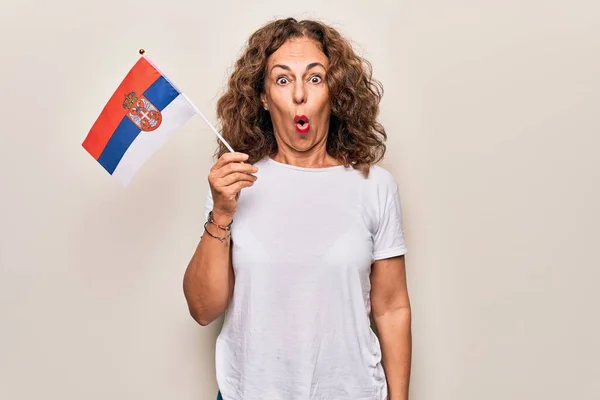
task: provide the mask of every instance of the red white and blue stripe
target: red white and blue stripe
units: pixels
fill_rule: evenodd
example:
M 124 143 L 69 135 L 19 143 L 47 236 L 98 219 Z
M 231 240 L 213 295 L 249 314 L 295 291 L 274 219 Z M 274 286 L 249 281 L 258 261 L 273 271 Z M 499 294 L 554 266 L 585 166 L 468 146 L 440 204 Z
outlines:
M 122 185 L 127 186 L 135 174 L 146 160 L 179 128 L 197 113 L 197 109 L 189 101 L 186 96 L 161 73 L 147 58 L 142 56 L 126 76 L 105 106 L 82 144 L 89 154 L 96 159 L 98 163 Z

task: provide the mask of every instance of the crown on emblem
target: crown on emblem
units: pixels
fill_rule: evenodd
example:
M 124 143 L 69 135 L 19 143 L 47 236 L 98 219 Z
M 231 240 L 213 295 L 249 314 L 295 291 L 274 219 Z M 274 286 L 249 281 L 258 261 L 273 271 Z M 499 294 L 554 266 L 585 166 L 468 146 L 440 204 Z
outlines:
M 138 98 L 134 90 L 125 95 L 125 99 L 123 103 L 123 107 L 126 109 L 129 109 L 137 102 Z

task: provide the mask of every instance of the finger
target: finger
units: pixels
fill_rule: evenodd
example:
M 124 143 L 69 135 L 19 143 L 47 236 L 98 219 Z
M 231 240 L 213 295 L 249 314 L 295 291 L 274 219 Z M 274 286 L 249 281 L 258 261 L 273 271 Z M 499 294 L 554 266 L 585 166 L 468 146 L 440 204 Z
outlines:
M 237 197 L 242 189 L 252 186 L 255 182 L 247 181 L 236 181 L 236 182 L 229 186 L 225 187 L 221 193 L 221 195 L 225 199 L 231 199 L 231 200 L 235 198 L 237 199 Z
M 232 162 L 241 162 L 246 161 L 249 157 L 247 154 L 238 152 L 235 152 L 231 153 L 226 153 L 221 156 L 214 165 L 212 169 L 217 169 L 221 168 L 225 165 Z
M 239 193 L 242 189 L 252 186 L 254 183 L 255 182 L 245 181 L 238 181 L 230 186 L 231 189 L 233 189 L 235 194 Z
M 257 172 L 258 170 L 256 167 L 250 164 L 239 163 L 237 162 L 232 162 L 215 171 L 214 172 L 215 176 L 220 177 L 224 177 L 228 175 L 233 173 L 240 172 L 250 174 Z
M 229 186 L 239 181 L 245 181 L 254 182 L 257 178 L 253 175 L 241 172 L 235 172 L 230 174 L 229 174 L 224 177 L 220 178 L 217 183 L 222 186 Z

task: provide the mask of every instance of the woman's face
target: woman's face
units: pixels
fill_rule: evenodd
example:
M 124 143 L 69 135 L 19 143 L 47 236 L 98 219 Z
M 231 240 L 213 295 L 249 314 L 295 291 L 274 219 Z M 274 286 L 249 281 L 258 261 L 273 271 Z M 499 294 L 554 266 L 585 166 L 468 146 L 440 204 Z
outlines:
M 261 99 L 270 114 L 273 123 L 274 131 L 279 147 L 283 146 L 290 150 L 298 152 L 307 152 L 326 142 L 329 125 L 331 109 L 328 85 L 325 82 L 329 61 L 313 40 L 306 38 L 299 38 L 286 41 L 267 61 L 265 87 Z

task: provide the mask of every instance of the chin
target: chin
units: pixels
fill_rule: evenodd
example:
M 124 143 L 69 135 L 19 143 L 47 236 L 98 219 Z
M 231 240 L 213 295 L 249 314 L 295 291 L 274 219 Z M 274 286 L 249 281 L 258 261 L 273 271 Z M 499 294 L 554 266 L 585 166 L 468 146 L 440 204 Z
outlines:
M 295 134 L 292 140 L 295 144 L 298 144 L 303 147 L 308 145 L 312 145 L 315 141 L 315 137 L 311 134 L 310 133 L 302 134 L 295 132 Z
M 308 151 L 312 149 L 316 144 L 319 140 L 313 132 L 304 133 L 300 133 L 295 130 L 286 135 L 285 142 L 287 145 L 296 151 L 301 152 Z

